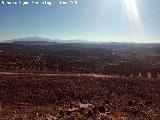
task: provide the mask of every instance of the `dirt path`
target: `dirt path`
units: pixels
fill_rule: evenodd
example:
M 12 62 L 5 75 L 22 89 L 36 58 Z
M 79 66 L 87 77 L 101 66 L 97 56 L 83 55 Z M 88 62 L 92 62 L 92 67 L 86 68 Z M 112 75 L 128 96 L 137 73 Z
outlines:
M 54 77 L 58 76 L 56 77 L 60 76 L 73 77 L 90 77 L 105 78 L 110 78 L 121 77 L 119 76 L 112 76 L 108 75 L 94 74 L 77 74 L 63 73 L 58 73 L 60 74 L 56 73 L 28 73 L 24 72 L 26 73 L 12 72 L 0 72 L 0 75 L 31 75 L 46 76 L 56 76 Z
M 115 75 L 106 75 L 96 74 L 88 73 L 90 74 L 85 73 L 87 74 L 83 73 L 43 73 L 27 72 L 0 72 L 0 75 L 34 75 L 39 76 L 58 77 L 63 77 L 61 76 L 65 77 L 63 76 L 68 77 L 86 77 L 101 78 L 117 78 L 117 79 L 119 78 L 126 79 L 130 78 L 133 79 L 137 78 L 141 80 L 159 80 L 159 78 L 149 78 L 145 77 L 131 76 L 133 77 L 129 76 L 125 76 L 127 77 Z

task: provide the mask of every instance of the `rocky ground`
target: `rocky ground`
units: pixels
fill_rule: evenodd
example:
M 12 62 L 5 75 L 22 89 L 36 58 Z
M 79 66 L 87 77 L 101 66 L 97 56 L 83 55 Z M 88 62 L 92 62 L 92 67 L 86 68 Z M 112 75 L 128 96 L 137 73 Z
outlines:
M 123 77 L 110 77 L 80 76 L 66 76 L 62 75 L 56 76 L 40 76 L 36 74 L 25 75 L 19 74 L 7 74 L 0 74 L 0 119 L 5 120 L 160 120 L 160 80 L 158 79 L 139 78 Z

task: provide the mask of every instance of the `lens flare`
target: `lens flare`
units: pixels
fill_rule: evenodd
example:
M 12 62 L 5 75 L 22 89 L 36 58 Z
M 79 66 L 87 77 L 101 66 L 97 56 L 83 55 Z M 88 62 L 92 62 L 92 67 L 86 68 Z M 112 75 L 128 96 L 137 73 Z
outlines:
M 134 30 L 136 31 L 134 32 L 143 33 L 144 32 L 143 27 L 141 20 L 141 19 L 137 5 L 137 4 L 136 0 L 123 0 L 126 8 L 127 10 L 128 17 Z

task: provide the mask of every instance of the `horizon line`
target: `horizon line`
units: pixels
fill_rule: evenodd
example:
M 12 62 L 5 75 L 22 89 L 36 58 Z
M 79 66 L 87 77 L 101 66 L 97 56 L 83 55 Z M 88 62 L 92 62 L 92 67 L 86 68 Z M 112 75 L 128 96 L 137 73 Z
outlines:
M 30 37 L 23 37 L 8 39 L 4 40 L 0 40 L 0 43 L 4 43 L 8 41 L 12 41 L 13 39 L 13 42 L 20 39 L 35 38 L 43 39 L 47 39 L 50 41 L 44 40 L 44 41 L 48 42 L 52 42 L 53 41 L 54 43 L 55 40 L 59 40 L 60 42 L 63 41 L 67 41 L 65 42 L 69 41 L 74 41 L 75 44 L 77 40 L 82 40 L 78 42 L 76 43 L 84 43 L 82 42 L 81 41 L 85 41 L 84 44 L 85 42 L 92 43 L 100 44 L 105 43 L 123 43 L 138 44 L 160 44 L 160 42 L 140 42 L 134 41 L 136 42 L 131 41 L 133 42 L 125 41 L 102 41 L 92 40 L 94 41 L 90 40 L 82 39 L 81 38 L 77 39 L 66 39 L 54 38 L 54 39 L 46 37 L 32 36 L 28 36 Z M 55 42 L 59 43 L 57 41 Z M 71 43 L 73 42 L 69 42 Z

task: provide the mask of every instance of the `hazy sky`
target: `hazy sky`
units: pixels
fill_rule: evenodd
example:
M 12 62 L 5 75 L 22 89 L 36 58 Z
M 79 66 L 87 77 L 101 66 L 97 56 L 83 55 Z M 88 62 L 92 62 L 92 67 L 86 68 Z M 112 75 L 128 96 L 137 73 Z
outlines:
M 119 42 L 160 42 L 160 0 L 78 0 L 78 5 L 54 5 L 50 6 L 40 5 L 28 5 L 24 6 L 20 5 L 4 5 L 0 4 L 0 40 L 4 40 L 8 39 L 26 37 L 37 36 L 50 38 L 55 39 L 81 39 L 97 41 L 101 41 L 112 42 L 110 41 Z M 47 0 L 51 1 L 59 3 L 59 0 Z M 13 0 L 18 1 L 20 0 Z

